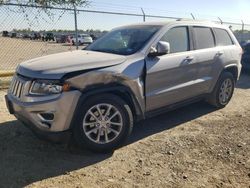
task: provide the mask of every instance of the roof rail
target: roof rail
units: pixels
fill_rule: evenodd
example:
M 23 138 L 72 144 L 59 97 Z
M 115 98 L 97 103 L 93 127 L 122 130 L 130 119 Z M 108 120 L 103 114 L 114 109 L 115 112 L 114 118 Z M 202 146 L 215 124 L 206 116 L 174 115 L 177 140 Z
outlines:
M 193 19 L 187 18 L 180 18 L 175 21 L 195 21 Z
M 195 19 L 186 18 L 183 18 L 175 20 L 178 21 L 186 21 L 199 22 L 203 22 L 216 23 L 216 21 L 207 20 L 203 19 L 205 20 L 199 19 L 197 19 L 193 20 Z

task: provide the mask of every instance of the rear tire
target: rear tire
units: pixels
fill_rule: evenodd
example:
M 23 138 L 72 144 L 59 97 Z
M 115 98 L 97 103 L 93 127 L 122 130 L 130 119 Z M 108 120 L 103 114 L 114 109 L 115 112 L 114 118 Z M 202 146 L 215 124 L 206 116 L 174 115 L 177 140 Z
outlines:
M 235 86 L 235 80 L 233 75 L 229 72 L 223 72 L 219 78 L 215 87 L 211 95 L 208 99 L 207 101 L 212 105 L 218 108 L 224 108 L 230 101 L 233 95 L 234 90 Z
M 77 124 L 74 125 L 73 130 L 73 137 L 76 142 L 80 147 L 85 148 L 91 150 L 95 152 L 100 152 L 104 153 L 109 152 L 115 149 L 123 144 L 130 134 L 132 130 L 133 126 L 133 116 L 131 110 L 126 102 L 120 98 L 115 95 L 109 94 L 102 94 L 100 95 L 92 96 L 85 100 L 85 101 L 81 108 L 77 118 Z

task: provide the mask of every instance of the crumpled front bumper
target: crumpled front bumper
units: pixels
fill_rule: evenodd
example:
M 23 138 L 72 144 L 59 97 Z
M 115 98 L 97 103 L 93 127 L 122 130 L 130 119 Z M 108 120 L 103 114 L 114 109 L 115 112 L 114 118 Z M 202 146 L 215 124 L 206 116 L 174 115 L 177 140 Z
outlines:
M 43 101 L 38 100 L 38 102 L 35 101 L 31 102 L 23 102 L 19 100 L 14 96 L 9 93 L 5 97 L 7 106 L 11 114 L 14 114 L 15 117 L 22 122 L 40 137 L 47 139 L 52 141 L 59 142 L 65 138 L 67 140 L 70 131 L 69 131 L 74 112 L 81 93 L 81 92 L 76 90 L 74 91 L 64 92 L 58 97 L 51 100 Z M 44 116 L 44 114 L 48 114 L 51 116 Z M 49 117 L 51 119 L 45 119 Z

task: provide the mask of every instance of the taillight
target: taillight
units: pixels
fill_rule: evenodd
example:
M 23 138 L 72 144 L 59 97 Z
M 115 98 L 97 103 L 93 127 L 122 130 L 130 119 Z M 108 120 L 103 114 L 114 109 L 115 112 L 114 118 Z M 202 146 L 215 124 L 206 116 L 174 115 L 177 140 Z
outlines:
M 244 52 L 243 48 L 241 48 L 240 56 L 242 56 Z

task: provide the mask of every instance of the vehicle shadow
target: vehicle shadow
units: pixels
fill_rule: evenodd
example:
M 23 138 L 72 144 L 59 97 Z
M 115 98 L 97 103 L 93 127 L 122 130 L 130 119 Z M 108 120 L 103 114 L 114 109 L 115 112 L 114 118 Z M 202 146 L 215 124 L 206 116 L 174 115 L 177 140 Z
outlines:
M 18 121 L 10 121 L 8 122 L 0 123 L 0 185 L 4 185 L 6 187 L 23 187 L 35 182 L 61 175 L 67 174 L 72 171 L 84 168 L 91 165 L 98 163 L 112 157 L 112 153 L 106 154 L 97 154 L 82 150 L 74 146 L 75 145 L 68 147 L 64 145 L 59 145 L 46 142 L 38 139 L 33 135 L 31 131 L 26 128 Z M 172 128 L 194 119 L 200 117 L 216 110 L 214 108 L 203 102 L 199 102 L 161 115 L 136 124 L 130 138 L 124 147 L 147 137 Z
M 250 72 L 248 71 L 242 71 L 239 81 L 237 83 L 236 88 L 245 89 L 250 89 Z
M 217 110 L 215 108 L 207 103 L 202 101 L 171 111 L 152 118 L 140 122 L 135 125 L 132 134 L 129 139 L 127 144 L 130 144 L 147 137 L 166 130 L 170 129 L 197 118 L 210 113 Z

